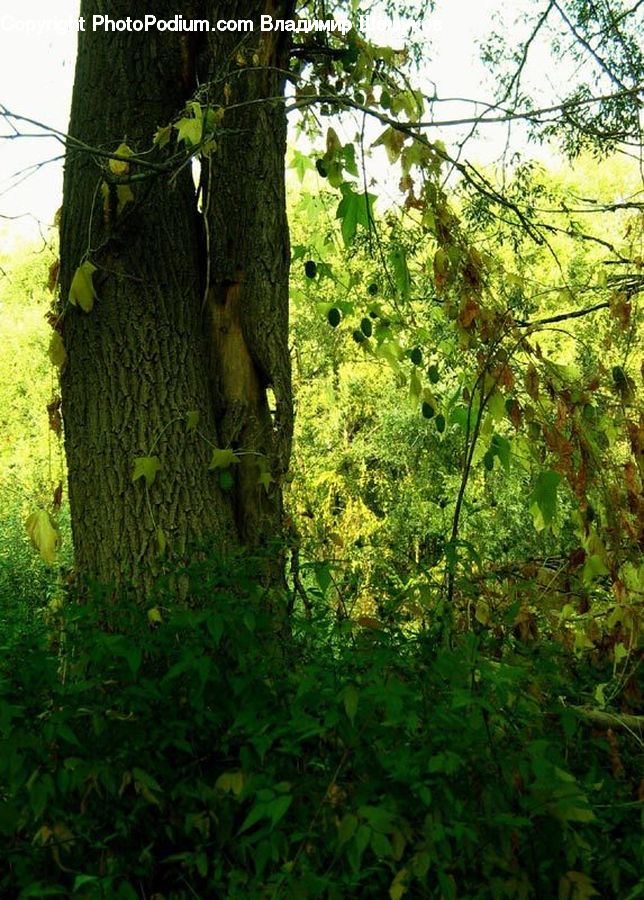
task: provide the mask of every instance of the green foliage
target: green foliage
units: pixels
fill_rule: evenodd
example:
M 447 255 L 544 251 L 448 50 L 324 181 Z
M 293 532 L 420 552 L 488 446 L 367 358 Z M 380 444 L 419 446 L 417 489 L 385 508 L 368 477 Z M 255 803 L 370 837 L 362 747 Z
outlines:
M 18 246 L 10 255 L 0 257 L 0 341 L 2 348 L 0 371 L 0 403 L 4 416 L 0 453 L 0 620 L 0 630 L 4 631 L 6 622 L 20 618 L 27 628 L 34 612 L 56 590 L 57 574 L 52 568 L 46 568 L 30 543 L 25 524 L 29 516 L 43 509 L 54 511 L 62 538 L 62 550 L 58 561 L 64 565 L 69 555 L 69 519 L 67 506 L 54 510 L 51 500 L 57 485 L 64 480 L 64 466 L 59 442 L 53 427 L 60 427 L 60 417 L 51 367 L 46 353 L 51 331 L 45 320 L 48 302 L 46 287 L 47 267 L 54 259 L 47 247 L 37 254 L 32 247 Z
M 581 884 L 603 896 L 636 896 L 641 863 L 637 806 L 632 803 L 637 768 L 628 743 L 595 735 L 572 706 L 576 698 L 571 659 L 554 647 L 516 643 L 509 631 L 469 633 L 451 649 L 438 646 L 428 630 L 330 615 L 321 587 L 308 595 L 311 619 L 292 619 L 288 641 L 272 619 L 262 590 L 248 574 L 254 563 L 229 560 L 223 565 L 210 562 L 173 574 L 188 583 L 188 604 L 176 604 L 173 577 L 158 585 L 152 607 L 95 590 L 79 599 L 70 595 L 48 624 L 5 649 L 0 668 L 0 891 L 7 896 L 139 897 L 248 896 L 298 897 L 401 896 L 543 897 Z

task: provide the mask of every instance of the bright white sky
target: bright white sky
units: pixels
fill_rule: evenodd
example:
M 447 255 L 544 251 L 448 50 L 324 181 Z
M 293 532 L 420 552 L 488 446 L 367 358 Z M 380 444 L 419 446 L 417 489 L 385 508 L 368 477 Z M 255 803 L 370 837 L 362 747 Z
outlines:
M 15 29 L 16 20 L 67 22 L 78 16 L 79 0 L 23 0 L 0 10 L 0 103 L 10 110 L 65 132 L 67 128 L 74 69 L 76 32 L 35 34 Z M 493 87 L 478 59 L 477 41 L 484 39 L 496 23 L 495 13 L 500 7 L 500 0 L 436 0 L 436 11 L 427 22 L 425 30 L 431 42 L 424 90 L 431 92 L 431 81 L 436 84 L 440 96 L 486 99 L 493 97 Z M 38 223 L 50 224 L 61 200 L 62 184 L 62 164 L 58 162 L 43 166 L 16 185 L 15 173 L 62 153 L 62 145 L 51 138 L 1 139 L 10 131 L 0 122 L 0 232 L 21 235 L 37 233 Z M 487 126 L 484 137 L 473 148 L 478 159 L 488 161 L 500 154 L 506 136 L 503 128 Z M 384 35 L 372 35 L 373 39 L 395 46 L 402 44 L 394 27 Z M 472 115 L 472 107 L 444 105 L 445 116 Z M 534 0 L 515 0 L 512 17 L 522 9 L 534 7 Z M 38 132 L 23 122 L 21 131 Z M 517 41 L 526 32 L 525 25 L 517 31 Z M 452 132 L 439 135 L 449 144 Z M 5 217 L 18 217 L 11 222 Z

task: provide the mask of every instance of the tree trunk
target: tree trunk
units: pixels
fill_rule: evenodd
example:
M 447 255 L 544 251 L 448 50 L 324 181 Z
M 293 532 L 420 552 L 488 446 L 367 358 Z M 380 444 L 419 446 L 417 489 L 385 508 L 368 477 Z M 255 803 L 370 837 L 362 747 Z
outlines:
M 209 103 L 226 107 L 217 151 L 204 167 L 204 208 L 210 257 L 207 299 L 216 403 L 222 441 L 242 453 L 234 494 L 234 509 L 241 539 L 252 547 L 266 545 L 280 533 L 282 514 L 281 480 L 289 467 L 292 431 L 291 369 L 288 342 L 288 276 L 290 257 L 285 196 L 284 163 L 287 127 L 283 99 L 290 44 L 288 32 L 260 32 L 260 16 L 271 14 L 276 20 L 292 16 L 292 4 L 258 0 L 224 4 L 226 18 L 253 20 L 256 29 L 241 40 L 239 34 L 211 33 L 208 57 L 209 75 L 200 93 Z
M 179 173 L 159 175 L 133 165 L 131 172 L 147 176 L 131 183 L 135 201 L 117 210 L 112 186 L 104 202 L 102 188 L 107 160 L 68 144 L 61 229 L 61 287 L 64 310 L 60 326 L 68 358 L 61 379 L 75 561 L 80 574 L 108 584 L 132 583 L 147 590 L 158 571 L 164 537 L 173 558 L 182 558 L 194 543 L 210 538 L 221 551 L 244 542 L 256 546 L 278 536 L 281 510 L 280 477 L 288 466 L 291 430 L 290 373 L 287 340 L 288 242 L 284 202 L 284 116 L 282 103 L 225 115 L 225 129 L 244 129 L 245 134 L 223 135 L 208 171 L 209 191 L 203 218 L 199 213 L 189 165 Z M 137 154 L 149 149 L 156 129 L 173 121 L 193 88 L 187 81 L 190 48 L 184 36 L 166 32 L 93 32 L 88 24 L 80 35 L 69 135 L 94 149 L 112 152 L 124 141 Z M 75 271 L 87 259 L 93 264 L 97 300 L 89 313 L 67 302 Z M 236 481 L 232 491 L 221 490 L 218 472 L 207 469 L 213 447 L 237 449 L 243 462 L 230 468 Z M 233 90 L 240 99 L 254 99 L 283 89 L 282 77 L 261 73 Z M 131 480 L 138 457 L 158 457 L 161 468 L 148 488 L 144 479 Z M 141 17 L 150 10 L 122 0 L 111 0 L 110 18 Z M 209 34 L 207 57 L 219 61 L 230 35 Z M 207 19 L 235 18 L 228 4 L 208 2 Z M 171 0 L 157 0 L 154 15 L 170 19 L 180 12 Z M 103 13 L 99 0 L 82 0 L 81 16 Z M 271 386 L 278 402 L 275 423 L 266 398 Z M 186 415 L 193 410 L 200 414 L 197 429 L 187 428 Z M 157 151 L 146 158 L 154 164 L 164 157 Z M 226 67 L 208 63 L 213 74 Z M 207 222 L 204 254 L 203 219 Z M 276 59 L 277 47 L 266 58 Z

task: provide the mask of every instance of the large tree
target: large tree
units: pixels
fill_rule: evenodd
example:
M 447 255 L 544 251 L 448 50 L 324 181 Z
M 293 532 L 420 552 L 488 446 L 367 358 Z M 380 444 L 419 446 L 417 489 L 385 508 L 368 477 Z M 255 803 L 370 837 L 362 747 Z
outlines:
M 148 583 L 164 550 L 181 557 L 191 543 L 210 538 L 223 548 L 242 544 L 261 546 L 280 534 L 281 478 L 288 467 L 292 424 L 287 336 L 289 243 L 285 209 L 284 168 L 286 125 L 282 96 L 289 35 L 259 31 L 259 15 L 289 16 L 289 4 L 204 2 L 184 13 L 187 19 L 253 19 L 256 29 L 245 34 L 213 31 L 208 34 L 107 32 L 89 27 L 93 14 L 105 13 L 105 3 L 83 0 L 80 8 L 88 27 L 80 33 L 65 173 L 61 229 L 61 295 L 66 301 L 59 324 L 68 358 L 62 374 L 62 396 L 76 565 L 83 574 L 104 582 Z M 229 107 L 215 144 L 202 157 L 201 190 L 196 194 L 191 168 L 174 144 L 149 152 L 155 132 L 173 123 L 192 97 L 210 109 Z M 144 17 L 147 6 L 115 0 L 107 5 L 112 20 Z M 159 19 L 176 15 L 176 4 L 163 0 L 153 10 Z M 201 106 L 194 105 L 186 115 L 201 116 Z M 131 161 L 109 157 L 118 150 Z
M 351 245 L 360 224 L 367 230 L 403 335 L 411 282 L 403 247 L 386 254 L 376 228 L 365 170 L 365 119 L 370 117 L 386 128 L 377 141 L 401 168 L 405 208 L 419 211 L 421 236 L 434 255 L 433 289 L 474 365 L 461 474 L 449 545 L 457 547 L 460 515 L 485 409 L 500 384 L 510 393 L 515 380 L 506 363 L 519 352 L 532 359 L 532 347 L 518 335 L 607 308 L 610 300 L 537 321 L 519 317 L 490 290 L 497 271 L 477 252 L 474 223 L 484 217 L 519 230 L 540 247 L 562 232 L 607 248 L 619 263 L 630 264 L 615 248 L 574 221 L 569 207 L 542 211 L 520 178 L 507 182 L 477 168 L 431 136 L 431 129 L 464 126 L 468 135 L 488 124 L 524 122 L 536 135 L 557 134 L 572 155 L 588 145 L 600 152 L 638 142 L 643 59 L 636 37 L 639 5 L 546 1 L 528 14 L 523 42 L 506 50 L 499 35 L 487 55 L 497 63 L 505 56 L 505 74 L 494 102 L 458 120 L 440 117 L 441 97 L 422 95 L 401 70 L 405 55 L 369 44 L 355 28 L 344 38 L 305 34 L 293 47 L 291 31 L 260 30 L 260 16 L 286 20 L 295 13 L 295 2 L 195 0 L 180 13 L 187 19 L 253 20 L 252 31 L 214 29 L 205 34 L 91 30 L 81 33 L 67 150 L 61 235 L 61 315 L 57 321 L 68 359 L 62 374 L 62 397 L 76 563 L 82 573 L 105 582 L 152 583 L 164 552 L 181 559 L 194 544 L 209 538 L 219 549 L 266 546 L 281 533 L 281 483 L 289 464 L 292 418 L 288 334 L 289 249 L 284 180 L 286 137 L 285 85 L 288 77 L 296 86 L 292 108 L 318 110 L 325 116 L 357 113 L 363 136 L 345 145 L 330 127 L 316 169 L 341 195 L 338 211 L 345 244 Z M 554 102 L 531 103 L 525 82 L 533 49 L 541 40 L 574 59 L 569 87 Z M 120 19 L 142 17 L 148 10 L 118 1 L 82 0 L 81 13 L 89 23 L 94 14 Z M 471 221 L 460 221 L 448 199 L 454 171 L 461 177 L 461 206 Z M 330 15 L 341 7 L 302 3 L 296 12 L 312 17 Z M 153 11 L 160 20 L 179 15 L 176 8 L 164 0 Z M 200 159 L 200 188 L 195 189 L 190 162 Z M 575 482 L 573 469 L 559 460 L 560 469 Z M 521 427 L 519 407 L 514 405 L 514 426 Z M 452 566 L 448 595 L 455 589 Z

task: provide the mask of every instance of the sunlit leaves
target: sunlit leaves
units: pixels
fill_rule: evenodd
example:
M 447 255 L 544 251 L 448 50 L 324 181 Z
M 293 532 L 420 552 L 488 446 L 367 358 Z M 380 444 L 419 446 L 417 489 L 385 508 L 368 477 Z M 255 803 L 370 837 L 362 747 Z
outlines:
M 74 306 L 78 305 L 84 312 L 88 313 L 93 309 L 94 302 L 97 297 L 93 282 L 93 276 L 97 269 L 90 261 L 84 261 L 76 270 L 72 279 L 69 294 L 69 303 Z
M 25 523 L 26 530 L 32 544 L 38 551 L 43 562 L 47 565 L 54 565 L 60 542 L 60 536 L 57 528 L 48 512 L 42 508 L 29 515 Z
M 133 155 L 133 150 L 125 143 L 121 143 L 114 153 L 120 159 L 110 158 L 108 164 L 109 169 L 114 175 L 121 176 L 128 174 L 130 170 L 130 164 L 127 159 Z
M 306 176 L 306 172 L 314 169 L 315 165 L 314 164 L 309 156 L 296 149 L 293 154 L 289 167 L 289 168 L 294 169 L 297 175 L 301 184 Z
M 389 163 L 393 165 L 399 158 L 403 148 L 405 139 L 405 135 L 399 130 L 388 127 L 373 144 L 374 147 L 383 146 L 386 151 Z
M 51 335 L 48 351 L 48 355 L 51 362 L 54 366 L 61 370 L 64 368 L 67 357 L 62 337 L 57 331 L 53 331 Z
M 186 115 L 176 121 L 174 125 L 177 133 L 177 140 L 184 143 L 189 147 L 195 146 L 199 144 L 202 138 L 204 126 L 203 112 L 199 103 L 193 101 L 186 106 Z
M 411 282 L 406 253 L 403 247 L 397 246 L 389 253 L 389 259 L 395 284 L 402 298 L 408 300 L 409 298 Z

